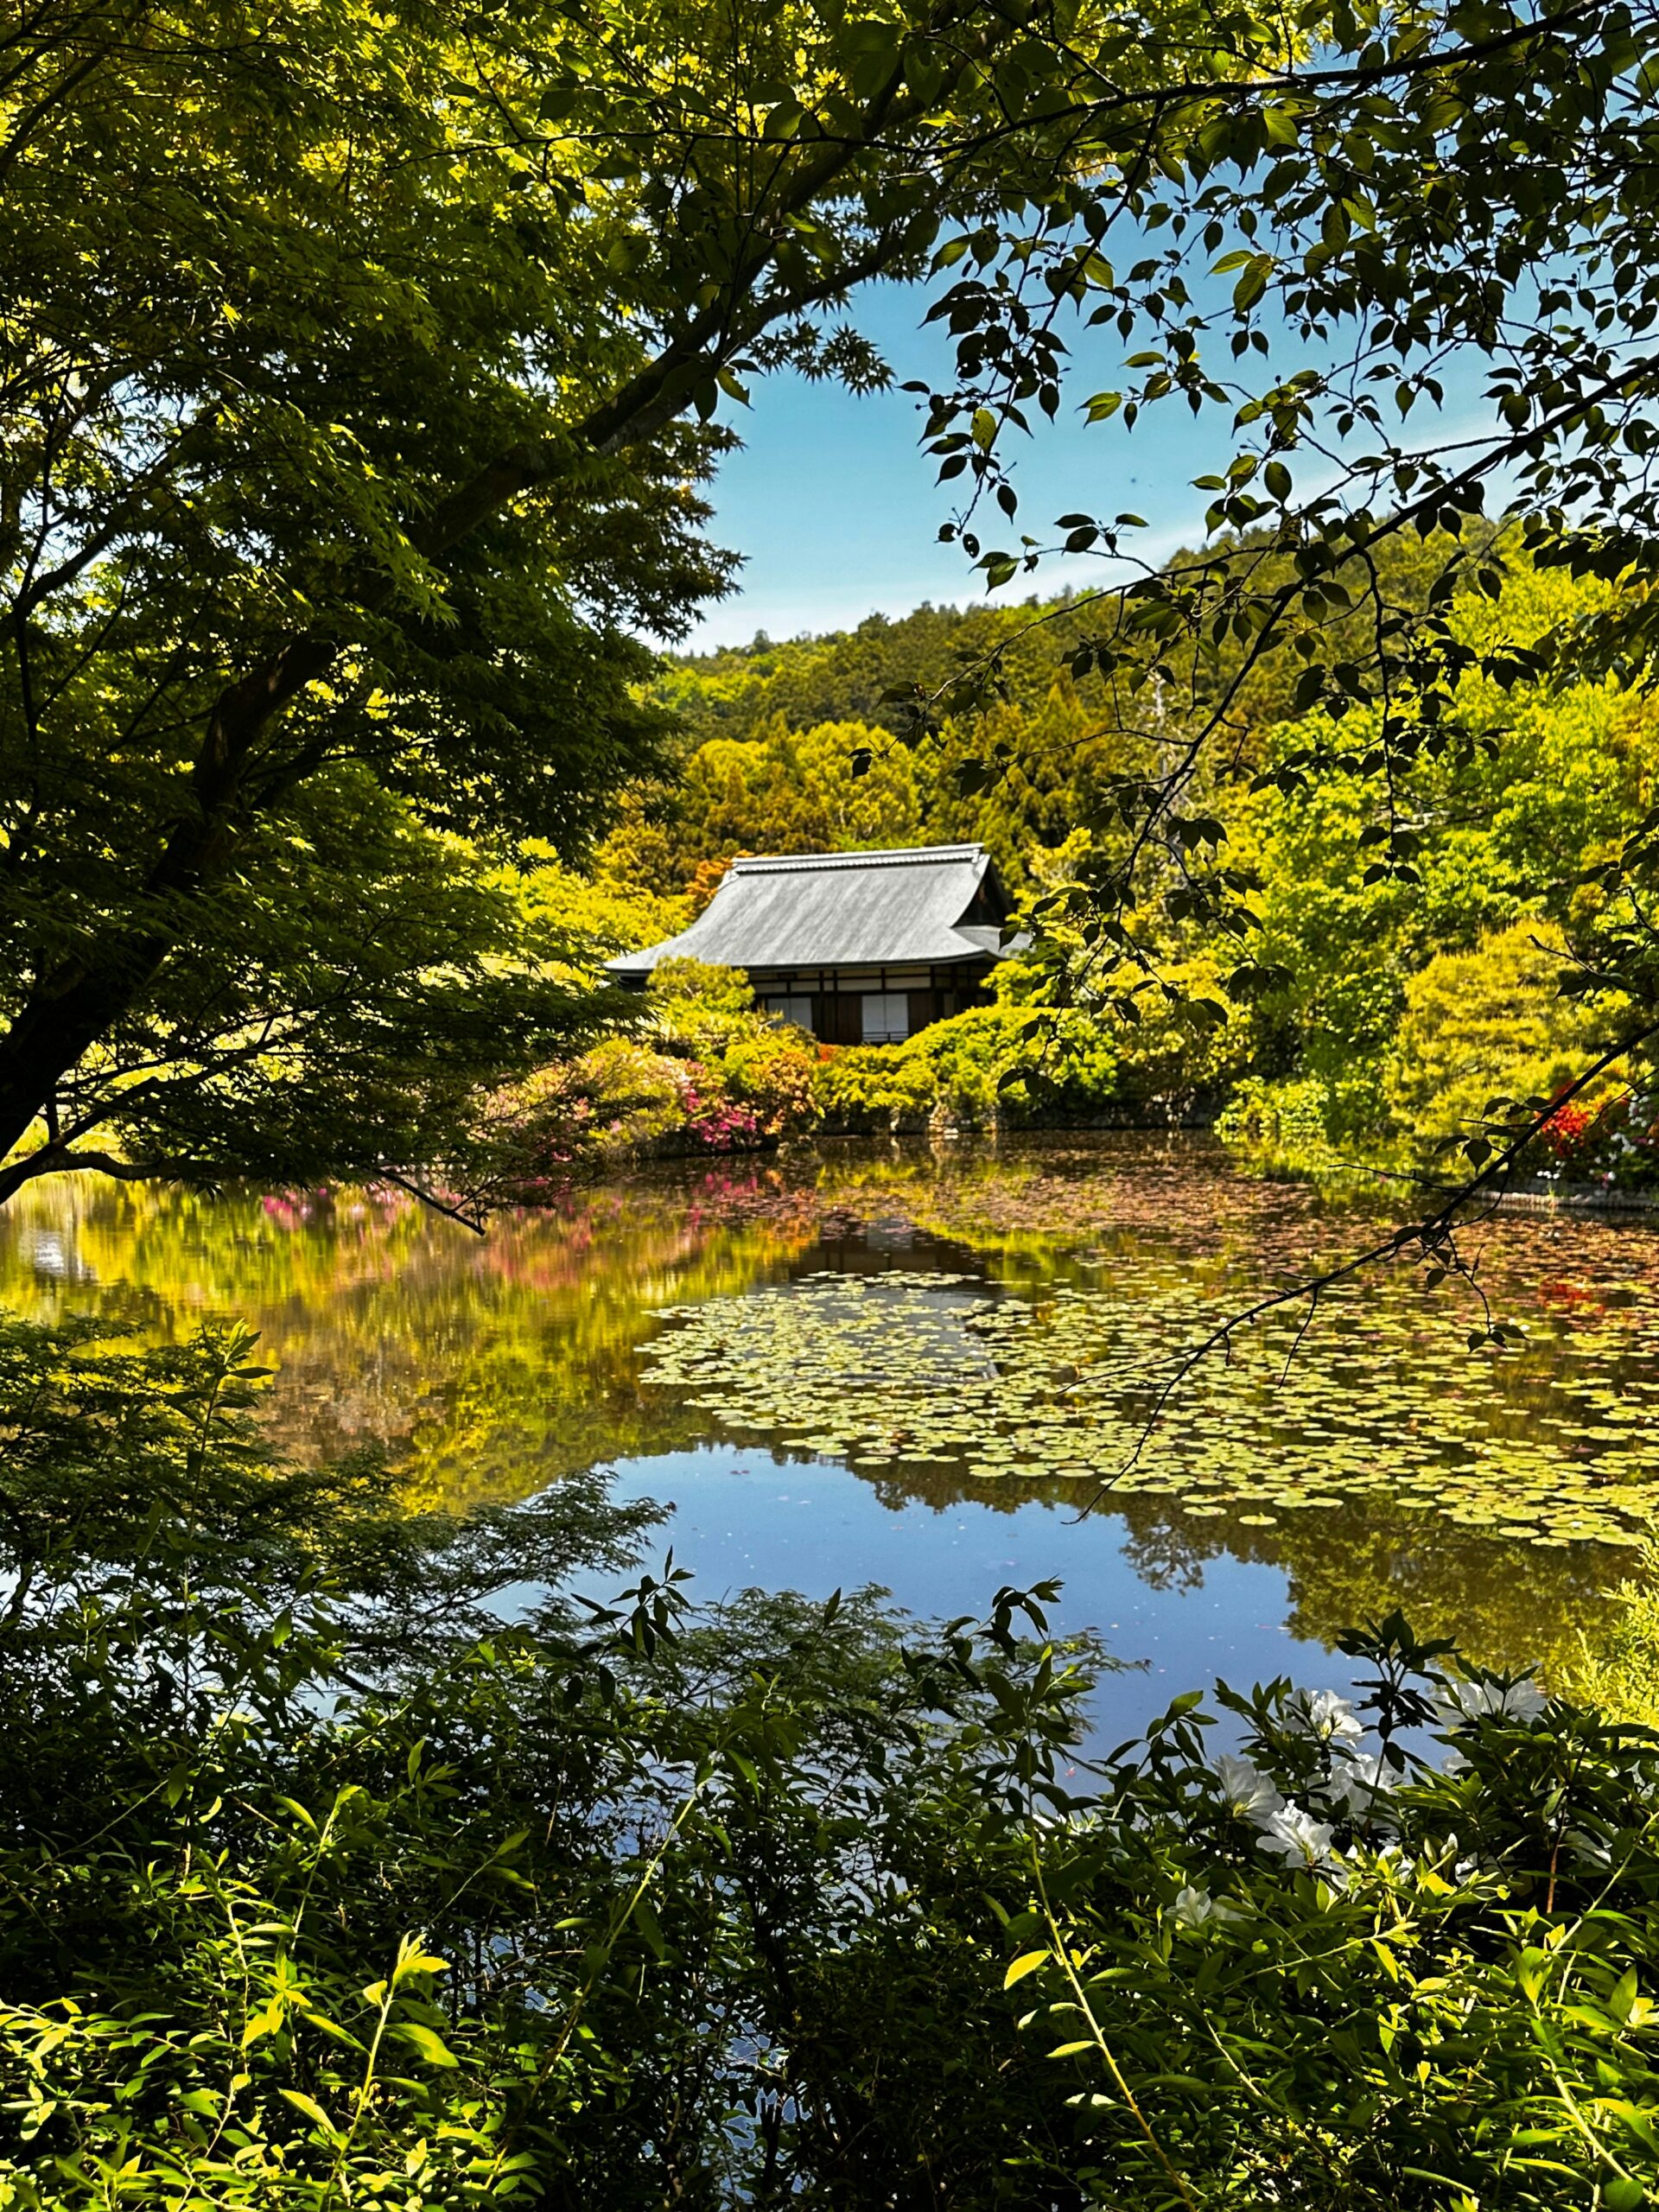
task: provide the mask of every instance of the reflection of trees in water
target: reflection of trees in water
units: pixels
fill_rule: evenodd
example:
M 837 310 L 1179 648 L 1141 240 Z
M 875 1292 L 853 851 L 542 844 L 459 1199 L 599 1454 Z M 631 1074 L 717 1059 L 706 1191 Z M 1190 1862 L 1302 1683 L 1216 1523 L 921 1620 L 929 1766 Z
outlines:
M 258 1329 L 274 1368 L 273 1427 L 283 1447 L 315 1457 L 369 1442 L 405 1463 L 418 1494 L 452 1502 L 523 1495 L 556 1476 L 603 1459 L 705 1436 L 707 1422 L 640 1397 L 633 1357 L 661 1305 L 721 1297 L 785 1274 L 813 1238 L 815 1215 L 795 1200 L 769 1205 L 767 1186 L 722 1177 L 686 1188 L 633 1186 L 573 1193 L 565 1205 L 499 1221 L 482 1240 L 406 1202 L 378 1204 L 355 1194 L 297 1205 L 254 1198 L 41 1184 L 3 1220 L 0 1297 L 35 1313 L 87 1311 L 134 1322 L 149 1337 L 176 1338 L 204 1317 L 236 1313 Z M 43 1215 L 81 1263 L 73 1297 L 31 1268 L 32 1236 Z
M 1202 1586 L 1205 1562 L 1233 1549 L 1230 1542 L 1196 1541 L 1192 1524 L 1174 1511 L 1156 1512 L 1147 1501 L 1125 1500 L 1119 1508 L 1101 1508 L 1122 1512 L 1128 1525 L 1123 1552 L 1142 1580 L 1153 1589 L 1192 1591 Z
M 1339 1509 L 1287 1512 L 1271 1530 L 1249 1527 L 1232 1515 L 1194 1525 L 1160 1500 L 1125 1499 L 1121 1508 L 1131 1530 L 1125 1553 L 1150 1580 L 1160 1571 L 1194 1587 L 1206 1562 L 1224 1554 L 1277 1567 L 1287 1575 L 1291 1604 L 1287 1623 L 1297 1635 L 1331 1645 L 1344 1629 L 1379 1620 L 1397 1605 L 1423 1637 L 1453 1637 L 1469 1659 L 1496 1669 L 1517 1669 L 1537 1663 L 1558 1677 L 1582 1658 L 1582 1626 L 1597 1617 L 1603 1592 L 1627 1569 L 1629 1554 L 1592 1545 L 1556 1551 L 1469 1534 L 1435 1515 L 1352 1503 Z
M 404 1200 L 346 1192 L 303 1198 L 218 1197 L 67 1180 L 34 1185 L 0 1215 L 0 1300 L 41 1314 L 92 1310 L 173 1338 L 207 1314 L 237 1313 L 259 1329 L 277 1373 L 275 1419 L 283 1444 L 310 1457 L 376 1442 L 406 1465 L 416 1495 L 453 1501 L 521 1496 L 570 1470 L 728 1433 L 684 1392 L 639 1389 L 637 1361 L 664 1306 L 698 1304 L 814 1271 L 967 1270 L 1014 1295 L 1067 1285 L 1113 1292 L 1132 1306 L 1177 1282 L 1220 1299 L 1348 1247 L 1377 1210 L 1237 1175 L 1205 1140 L 1112 1136 L 944 1146 L 825 1143 L 765 1160 L 700 1162 L 564 1192 L 556 1205 L 499 1221 L 481 1241 Z M 1300 1632 L 1319 1638 L 1402 1603 L 1422 1633 L 1458 1633 L 1472 1656 L 1498 1665 L 1567 1656 L 1625 1561 L 1590 1547 L 1547 1551 L 1491 1540 L 1373 1498 L 1328 1510 L 1286 1511 L 1273 1529 L 1243 1526 L 1236 1514 L 1193 1522 L 1166 1499 L 1145 1494 L 1119 1498 L 1129 1558 L 1150 1583 L 1190 1588 L 1223 1553 L 1284 1569 Z M 1643 1224 L 1520 1214 L 1488 1226 L 1482 1274 L 1497 1307 L 1532 1332 L 1495 1377 L 1493 1433 L 1534 1437 L 1559 1395 L 1564 1359 L 1593 1349 L 1598 1380 L 1651 1378 L 1659 1239 Z M 855 1471 L 890 1508 L 1014 1510 L 1035 1498 L 1075 1511 L 1086 1483 L 972 1480 L 959 1465 L 906 1463 Z M 1402 1279 L 1367 1287 L 1366 1304 L 1417 1332 L 1459 1329 L 1461 1315 Z M 1345 1321 L 1320 1322 L 1321 1356 L 1340 1359 Z M 1402 1415 L 1379 1405 L 1379 1431 Z
M 1453 1637 L 1469 1660 L 1497 1669 L 1519 1669 L 1536 1663 L 1557 1679 L 1582 1661 L 1585 1627 L 1600 1620 L 1607 1589 L 1629 1571 L 1630 1554 L 1591 1544 L 1555 1551 L 1467 1533 L 1435 1515 L 1350 1502 L 1340 1508 L 1287 1510 L 1274 1529 L 1251 1527 L 1233 1512 L 1195 1522 L 1166 1497 L 1122 1495 L 1101 1505 L 1124 1526 L 1123 1554 L 1149 1587 L 1191 1592 L 1202 1586 L 1207 1566 L 1230 1557 L 1283 1571 L 1291 1599 L 1287 1623 L 1298 1636 L 1331 1647 L 1340 1631 L 1381 1618 L 1399 1605 L 1422 1637 Z M 923 1504 L 941 1514 L 968 1503 L 1007 1514 L 1038 1501 L 1048 1506 L 1063 1526 L 1094 1494 L 1090 1484 L 1072 1480 L 984 1482 L 969 1478 L 959 1466 L 944 1464 L 853 1471 L 892 1511 Z

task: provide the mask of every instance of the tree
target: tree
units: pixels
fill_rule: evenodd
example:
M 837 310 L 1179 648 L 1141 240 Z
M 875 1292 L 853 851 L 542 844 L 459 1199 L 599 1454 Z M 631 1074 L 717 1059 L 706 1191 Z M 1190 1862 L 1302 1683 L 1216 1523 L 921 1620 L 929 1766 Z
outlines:
M 255 1033 L 220 1024 L 228 974 L 251 1020 L 280 1015 L 312 888 L 264 872 L 273 852 L 292 870 L 303 793 L 320 782 L 400 800 L 410 823 L 507 849 L 525 835 L 576 848 L 619 784 L 652 761 L 663 721 L 635 699 L 650 663 L 637 632 L 673 636 L 732 565 L 702 539 L 699 486 L 728 435 L 710 422 L 722 389 L 781 361 L 868 385 L 887 372 L 856 334 L 812 320 L 871 274 L 919 272 L 944 212 L 970 213 L 1020 180 L 997 144 L 1001 60 L 1025 34 L 964 0 L 934 0 L 882 21 L 740 5 L 579 10 L 550 0 L 474 14 L 341 0 L 273 18 L 230 0 L 33 0 L 0 45 L 0 391 L 6 423 L 0 518 L 6 1033 L 0 1043 L 0 1196 L 115 1133 L 133 1164 L 182 1166 L 154 1109 L 204 1085 L 198 1055 L 208 1029 L 249 1070 Z M 287 938 L 221 944 L 222 900 L 245 912 L 282 890 Z M 404 962 L 423 974 L 443 961 L 425 940 Z M 369 984 L 348 1003 L 378 1019 Z
M 697 487 L 722 447 L 717 407 L 782 364 L 868 386 L 887 370 L 855 330 L 818 321 L 869 276 L 955 273 L 934 309 L 958 335 L 958 379 L 929 412 L 942 473 L 974 490 L 954 528 L 995 587 L 1044 550 L 983 546 L 979 506 L 1015 512 L 1002 434 L 1061 405 L 1066 314 L 1140 336 L 1128 388 L 1088 400 L 1100 418 L 1174 397 L 1236 413 L 1241 450 L 1211 489 L 1223 547 L 1124 588 L 1070 659 L 1114 685 L 1125 765 L 1101 801 L 1132 833 L 1084 887 L 1103 948 L 1134 958 L 1122 912 L 1153 861 L 1179 902 L 1248 930 L 1193 780 L 1268 655 L 1301 656 L 1294 705 L 1379 705 L 1380 866 L 1412 868 L 1396 783 L 1421 750 L 1458 742 L 1445 705 L 1465 658 L 1432 591 L 1427 613 L 1389 591 L 1381 551 L 1410 528 L 1459 533 L 1508 468 L 1534 558 L 1616 575 L 1644 559 L 1655 533 L 1645 409 L 1659 374 L 1643 337 L 1659 308 L 1648 168 L 1649 9 L 1449 0 L 1395 16 L 1318 0 L 1292 14 L 1166 3 L 1150 21 L 1083 0 L 893 0 L 881 10 L 531 4 L 474 15 L 336 0 L 272 22 L 230 0 L 33 0 L 0 48 L 3 630 L 8 1033 L 0 1041 L 0 1196 L 103 1130 L 143 1154 L 161 1072 L 135 1073 L 121 1035 L 175 965 L 211 957 L 213 904 L 313 779 L 351 760 L 423 824 L 505 847 L 528 833 L 571 847 L 660 732 L 636 700 L 640 629 L 669 636 L 730 568 L 702 541 Z M 1489 359 L 1499 427 L 1467 454 L 1401 444 L 1388 423 L 1435 396 L 1446 358 L 1471 349 Z M 1494 671 L 1643 663 L 1655 619 L 1640 594 L 1568 640 L 1481 656 Z M 1129 524 L 1082 514 L 1061 519 L 1074 554 L 1118 554 Z M 1331 490 L 1297 489 L 1292 461 L 1356 434 Z M 1328 367 L 1278 365 L 1261 321 L 1268 303 Z M 1121 276 L 1106 257 L 1121 233 L 1141 256 Z M 1205 304 L 1209 272 L 1234 282 L 1222 306 Z M 994 664 L 950 703 L 995 690 Z M 1472 567 L 1501 591 L 1501 556 Z
M 1459 681 L 1474 669 L 1507 687 L 1525 677 L 1647 679 L 1656 634 L 1650 575 L 1659 523 L 1650 465 L 1659 375 L 1650 161 L 1656 19 L 1647 7 L 1452 4 L 1421 9 L 1305 8 L 1279 28 L 1229 17 L 1235 69 L 1222 81 L 1195 67 L 1138 106 L 1104 70 L 1071 115 L 1078 164 L 1072 194 L 944 241 L 935 263 L 959 274 L 931 310 L 957 337 L 957 382 L 931 394 L 929 434 L 941 474 L 968 494 L 948 525 L 995 591 L 1053 556 L 1116 564 L 1107 586 L 1054 612 L 1072 674 L 1105 680 L 1122 755 L 1092 818 L 1117 833 L 1057 904 L 1088 918 L 1090 988 L 1127 994 L 1154 966 L 1134 917 L 1157 896 L 1178 921 L 1205 918 L 1238 938 L 1237 993 L 1259 992 L 1248 874 L 1231 861 L 1216 787 L 1230 772 L 1293 792 L 1336 768 L 1366 779 L 1376 876 L 1417 880 L 1413 772 L 1472 750 L 1457 709 Z M 1211 542 L 1154 572 L 1132 556 L 1136 518 L 1079 511 L 1011 545 L 984 542 L 1020 505 L 1007 455 L 1011 435 L 1064 403 L 1067 319 L 1117 332 L 1129 350 L 1123 387 L 1083 399 L 1090 421 L 1133 423 L 1160 402 L 1229 415 L 1237 448 L 1224 471 L 1203 478 Z M 1631 584 L 1588 616 L 1523 641 L 1503 628 L 1474 643 L 1448 619 L 1453 594 L 1468 585 L 1499 603 L 1516 563 Z M 1265 762 L 1251 744 L 1264 683 L 1297 715 L 1325 709 L 1319 741 Z M 1010 646 L 911 703 L 921 727 L 995 696 Z M 1482 368 L 1489 420 L 1413 435 L 1471 362 Z M 1618 981 L 1647 1003 L 1654 947 L 1637 927 Z M 1646 831 L 1627 857 L 1648 868 Z

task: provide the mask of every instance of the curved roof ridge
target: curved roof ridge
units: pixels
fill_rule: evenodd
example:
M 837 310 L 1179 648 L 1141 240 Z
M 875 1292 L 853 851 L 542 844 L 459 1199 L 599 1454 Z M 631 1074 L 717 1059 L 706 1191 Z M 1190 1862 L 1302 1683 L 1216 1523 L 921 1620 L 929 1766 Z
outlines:
M 908 848 L 887 848 L 823 854 L 766 855 L 740 855 L 732 861 L 728 872 L 756 873 L 785 870 L 810 870 L 946 861 L 976 861 L 988 856 L 986 847 L 976 842 Z

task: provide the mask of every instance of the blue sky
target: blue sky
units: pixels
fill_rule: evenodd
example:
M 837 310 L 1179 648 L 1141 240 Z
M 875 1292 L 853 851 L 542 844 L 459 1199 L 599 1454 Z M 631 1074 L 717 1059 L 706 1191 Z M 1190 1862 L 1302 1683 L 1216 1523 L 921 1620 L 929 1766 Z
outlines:
M 929 295 L 921 289 L 884 285 L 859 294 L 849 316 L 877 341 L 894 369 L 895 389 L 861 398 L 790 373 L 753 381 L 749 410 L 722 402 L 722 413 L 746 441 L 727 461 L 713 489 L 715 539 L 747 556 L 737 594 L 707 611 L 690 649 L 851 626 L 874 611 L 899 615 L 923 601 L 962 603 L 983 594 L 983 583 L 959 547 L 938 543 L 938 526 L 951 512 L 950 487 L 934 484 L 935 464 L 918 448 L 919 399 L 896 388 L 908 376 L 950 382 L 951 342 L 937 327 L 920 328 Z M 1148 524 L 1137 543 L 1153 560 L 1198 539 L 1209 495 L 1192 489 L 1191 478 L 1222 467 L 1233 449 L 1228 412 L 1211 407 L 1196 420 L 1182 400 L 1167 400 L 1148 410 L 1131 433 L 1117 420 L 1090 427 L 1077 405 L 1094 391 L 1123 387 L 1125 346 L 1115 331 L 1068 332 L 1072 372 L 1060 419 L 1014 444 L 1021 509 L 1016 522 L 987 524 L 986 542 L 1013 544 L 1022 530 L 1042 537 L 1062 512 L 1137 513 Z M 1103 563 L 1073 559 L 1004 588 L 1004 599 L 1102 580 Z M 1448 410 L 1467 416 L 1475 403 L 1474 364 L 1459 395 L 1448 392 Z M 1288 355 L 1272 364 L 1281 373 L 1299 365 Z

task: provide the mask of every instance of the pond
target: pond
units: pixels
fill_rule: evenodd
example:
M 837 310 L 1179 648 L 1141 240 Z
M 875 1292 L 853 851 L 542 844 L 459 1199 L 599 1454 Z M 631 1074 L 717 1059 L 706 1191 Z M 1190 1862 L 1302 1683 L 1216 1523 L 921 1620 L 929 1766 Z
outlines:
M 524 1497 L 580 1469 L 608 1466 L 620 1492 L 673 1503 L 664 1536 L 706 1593 L 786 1585 L 816 1594 L 876 1581 L 918 1615 L 981 1612 L 999 1584 L 1063 1580 L 1062 1621 L 1095 1626 L 1133 1670 L 1102 1686 L 1102 1726 L 1119 1735 L 1211 1677 L 1344 1681 L 1333 1637 L 1400 1604 L 1422 1634 L 1452 1634 L 1484 1664 L 1560 1666 L 1633 1562 L 1659 1486 L 1652 1413 L 1659 1390 L 1659 1234 L 1642 1222 L 1505 1211 L 1471 1236 L 1486 1299 L 1516 1336 L 1506 1350 L 1470 1350 L 1468 1294 L 1405 1268 L 1328 1294 L 1300 1342 L 1294 1315 L 1264 1321 L 1190 1376 L 1150 1433 L 1146 1414 L 1184 1350 L 1255 1295 L 1358 1249 L 1389 1201 L 1340 1202 L 1244 1174 L 1209 1140 L 1109 1135 L 942 1147 L 839 1144 L 641 1174 L 495 1224 L 482 1239 L 404 1199 L 358 1193 L 207 1198 L 61 1179 L 31 1187 L 0 1217 L 0 1302 L 39 1317 L 90 1311 L 171 1338 L 207 1316 L 240 1315 L 262 1332 L 279 1440 L 306 1458 L 370 1443 L 389 1451 L 413 1500 L 454 1504 Z

